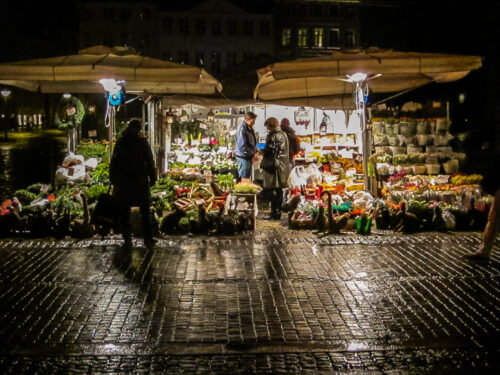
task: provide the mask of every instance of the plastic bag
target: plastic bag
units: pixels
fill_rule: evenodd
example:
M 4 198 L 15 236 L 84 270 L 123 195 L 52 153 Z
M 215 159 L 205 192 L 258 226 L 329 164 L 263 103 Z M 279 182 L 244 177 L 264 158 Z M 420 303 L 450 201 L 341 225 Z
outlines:
M 84 162 L 84 158 L 82 155 L 78 155 L 71 152 L 69 152 L 69 153 L 64 159 L 62 164 L 65 166 L 67 166 L 79 164 L 83 164 Z
M 307 175 L 307 184 L 310 185 L 317 185 L 321 183 L 322 181 L 322 174 L 319 170 L 316 164 L 309 164 L 309 165 L 306 170 Z
M 99 163 L 97 158 L 90 158 L 86 160 L 84 164 L 86 169 L 89 170 L 95 170 L 95 169 Z
M 74 182 L 81 181 L 85 179 L 86 175 L 85 165 L 81 164 L 77 165 L 74 165 L 68 168 L 61 167 L 56 170 L 55 177 L 56 185 L 63 184 L 70 182 Z
M 297 166 L 292 169 L 292 170 L 288 178 L 288 184 L 290 188 L 298 188 L 305 187 L 307 184 L 307 173 L 304 167 L 302 166 Z

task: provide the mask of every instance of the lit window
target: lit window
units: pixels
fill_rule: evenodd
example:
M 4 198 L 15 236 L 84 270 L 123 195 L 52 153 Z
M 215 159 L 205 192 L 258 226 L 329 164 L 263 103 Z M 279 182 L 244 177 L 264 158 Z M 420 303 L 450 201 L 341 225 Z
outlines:
M 301 28 L 299 29 L 298 30 L 298 46 L 301 47 L 307 47 L 307 29 L 305 28 Z
M 18 120 L 18 125 L 21 126 L 23 125 L 23 118 L 21 114 L 18 114 L 17 118 Z
M 291 29 L 283 29 L 282 32 L 282 40 L 281 45 L 284 46 L 289 46 L 291 41 Z
M 315 28 L 314 31 L 314 46 L 317 47 L 323 47 L 323 29 L 321 28 Z

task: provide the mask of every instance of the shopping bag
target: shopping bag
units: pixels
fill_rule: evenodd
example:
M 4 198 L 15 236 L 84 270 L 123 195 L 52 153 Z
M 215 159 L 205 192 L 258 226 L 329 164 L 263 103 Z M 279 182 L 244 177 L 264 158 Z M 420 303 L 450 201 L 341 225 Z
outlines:
M 304 167 L 302 166 L 297 166 L 292 169 L 292 170 L 288 178 L 288 186 L 291 188 L 298 188 L 305 187 L 307 184 L 307 174 Z
M 109 188 L 108 193 L 101 193 L 99 197 L 93 213 L 91 217 L 91 223 L 97 226 L 101 225 L 102 226 L 114 227 L 118 220 L 120 205 L 116 198 L 109 194 Z
M 308 185 L 317 185 L 321 183 L 323 178 L 322 174 L 319 170 L 316 164 L 309 164 L 306 170 L 307 176 L 307 180 L 306 180 Z

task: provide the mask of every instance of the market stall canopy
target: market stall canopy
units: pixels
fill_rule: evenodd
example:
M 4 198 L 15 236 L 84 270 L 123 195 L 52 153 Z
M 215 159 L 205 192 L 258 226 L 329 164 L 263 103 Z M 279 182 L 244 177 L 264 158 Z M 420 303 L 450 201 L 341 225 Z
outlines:
M 350 101 L 352 102 L 353 83 L 346 81 L 347 77 L 359 72 L 367 74 L 369 81 L 368 86 L 374 93 L 385 93 L 401 91 L 421 86 L 431 82 L 450 82 L 463 78 L 472 70 L 479 69 L 482 65 L 481 57 L 474 56 L 428 53 L 400 52 L 375 48 L 337 51 L 327 56 L 300 59 L 291 61 L 274 63 L 258 70 L 258 83 L 254 91 L 254 98 L 265 102 L 280 101 L 285 104 L 308 102 L 312 105 L 330 97 L 328 106 L 342 108 Z M 319 97 L 324 98 L 318 101 Z
M 155 94 L 188 94 L 211 95 L 222 90 L 220 82 L 202 68 L 141 56 L 133 49 L 125 47 L 115 47 L 95 46 L 79 51 L 78 55 L 71 55 L 0 64 L 0 83 L 34 91 L 40 91 L 46 93 L 100 93 L 104 92 L 99 80 L 105 78 L 111 78 L 117 80 L 125 80 L 127 92 Z

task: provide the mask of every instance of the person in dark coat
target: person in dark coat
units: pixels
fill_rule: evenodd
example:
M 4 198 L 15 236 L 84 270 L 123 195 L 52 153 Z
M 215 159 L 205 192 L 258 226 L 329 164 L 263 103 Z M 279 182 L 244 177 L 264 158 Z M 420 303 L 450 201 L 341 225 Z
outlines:
M 85 115 L 82 121 L 81 127 L 82 137 L 84 139 L 93 138 L 97 138 L 98 123 L 95 112 L 95 106 L 92 105 L 88 107 L 88 111 Z
M 121 205 L 119 220 L 119 226 L 121 230 L 124 241 L 124 247 L 132 247 L 132 236 L 129 224 L 131 206 L 139 206 L 141 214 L 144 240 L 145 246 L 150 250 L 154 245 L 150 210 L 151 202 L 151 197 L 150 188 L 156 181 L 156 170 L 151 149 L 146 139 L 141 132 L 141 121 L 137 119 L 133 119 L 128 124 L 115 146 L 110 164 L 110 179 L 113 186 L 113 195 Z
M 289 147 L 289 160 L 292 165 L 293 163 L 293 156 L 297 154 L 300 150 L 300 141 L 294 130 L 291 128 L 289 120 L 287 118 L 283 118 L 281 121 L 280 126 L 281 130 L 287 135 Z
M 283 200 L 283 188 L 287 188 L 287 182 L 290 170 L 289 167 L 289 148 L 287 135 L 281 130 L 277 119 L 273 117 L 266 119 L 265 123 L 268 133 L 266 139 L 266 143 L 265 147 L 262 151 L 263 155 L 263 159 L 261 163 L 261 167 L 263 171 L 263 188 L 266 189 L 271 205 L 271 214 L 265 219 L 277 220 L 281 220 L 281 211 Z

